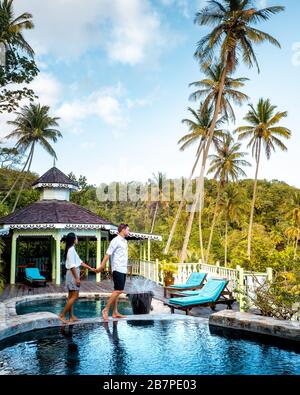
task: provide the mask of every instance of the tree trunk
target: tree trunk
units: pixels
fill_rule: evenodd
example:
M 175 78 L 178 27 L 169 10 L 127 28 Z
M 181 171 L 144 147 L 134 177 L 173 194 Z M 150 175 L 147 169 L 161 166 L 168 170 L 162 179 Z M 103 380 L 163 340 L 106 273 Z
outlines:
M 203 190 L 202 186 L 204 186 L 204 179 L 205 169 L 210 147 L 213 137 L 215 129 L 216 122 L 217 122 L 221 107 L 221 100 L 224 89 L 225 83 L 225 79 L 227 74 L 228 66 L 224 68 L 223 74 L 221 80 L 217 101 L 215 107 L 214 115 L 213 120 L 210 127 L 208 135 L 208 140 L 205 146 L 202 163 L 199 183 L 200 187 L 199 196 L 197 192 L 195 196 L 190 215 L 186 231 L 183 245 L 180 258 L 180 262 L 184 262 L 186 257 L 188 244 L 192 227 L 193 219 L 194 219 L 195 209 L 197 205 L 198 199 L 203 199 Z
M 154 214 L 152 222 L 151 230 L 150 233 L 152 234 L 154 228 L 155 222 L 156 217 L 158 208 L 159 202 L 156 202 L 156 205 Z
M 297 253 L 299 238 L 299 229 L 297 233 L 295 248 L 294 253 L 294 259 L 295 261 L 297 257 Z
M 170 246 L 172 240 L 174 235 L 177 224 L 179 220 L 180 216 L 184 203 L 186 194 L 189 186 L 190 186 L 191 180 L 200 157 L 204 147 L 204 143 L 202 142 L 201 141 L 199 148 L 200 148 L 195 162 L 189 178 L 186 187 L 185 185 L 183 196 L 180 202 L 180 204 L 177 211 L 176 216 L 171 229 L 165 248 L 163 253 L 166 254 L 168 253 Z
M 221 185 L 219 185 L 218 190 L 215 207 L 214 212 L 213 219 L 211 227 L 210 235 L 208 244 L 206 256 L 206 261 L 204 261 L 208 264 L 209 259 L 209 255 L 211 246 L 214 229 L 217 216 L 218 203 L 219 203 L 221 192 Z
M 205 261 L 204 254 L 203 242 L 202 225 L 202 209 L 203 209 L 202 205 L 202 201 L 200 199 L 199 201 L 199 214 L 198 218 L 199 236 L 200 250 L 202 263 L 206 262 Z
M 13 207 L 12 212 L 14 212 L 17 206 L 20 196 L 25 184 L 25 181 L 30 170 L 33 157 L 34 149 L 34 143 L 33 143 L 29 154 L 30 158 L 29 164 L 27 170 L 27 171 L 24 175 L 22 183 L 16 199 Z
M 255 176 L 253 192 L 253 197 L 251 207 L 250 219 L 249 223 L 248 238 L 248 246 L 247 251 L 249 261 L 251 258 L 251 246 L 252 230 L 253 224 L 254 210 L 256 197 L 257 183 L 258 173 L 260 160 L 261 150 L 261 140 L 259 140 L 258 154 L 257 161 Z
M 228 219 L 226 214 L 225 230 L 225 268 L 227 265 L 227 251 L 228 235 Z
M 23 167 L 21 171 L 14 182 L 10 189 L 2 200 L 1 203 L 2 205 L 5 201 L 9 196 L 17 183 L 22 175 L 27 165 L 30 158 L 30 152 Z

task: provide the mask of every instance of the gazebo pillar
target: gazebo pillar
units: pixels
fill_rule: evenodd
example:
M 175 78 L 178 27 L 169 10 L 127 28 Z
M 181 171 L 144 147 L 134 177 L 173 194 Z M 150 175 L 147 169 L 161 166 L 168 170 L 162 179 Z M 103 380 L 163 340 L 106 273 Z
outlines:
M 142 260 L 142 244 L 140 240 L 139 243 L 139 259 Z
M 18 234 L 13 233 L 12 237 L 11 256 L 11 263 L 10 280 L 10 284 L 13 285 L 15 284 L 16 272 L 16 246 Z
M 85 263 L 89 264 L 89 237 L 86 237 L 85 242 Z M 88 269 L 86 269 L 85 272 L 86 276 L 88 276 Z
M 150 239 L 148 239 L 148 261 L 150 261 L 151 249 Z
M 96 268 L 99 268 L 101 264 L 101 230 L 98 230 L 96 236 L 97 240 L 96 255 Z M 96 281 L 97 283 L 101 281 L 101 275 L 100 273 L 96 273 Z
M 56 266 L 56 255 L 55 240 L 55 236 L 51 236 L 51 255 L 52 273 L 52 278 L 53 282 L 55 280 Z
M 61 283 L 61 259 L 60 248 L 60 244 L 61 238 L 60 233 L 57 233 L 55 236 L 55 246 L 56 254 L 55 252 L 56 268 L 56 285 L 60 285 Z

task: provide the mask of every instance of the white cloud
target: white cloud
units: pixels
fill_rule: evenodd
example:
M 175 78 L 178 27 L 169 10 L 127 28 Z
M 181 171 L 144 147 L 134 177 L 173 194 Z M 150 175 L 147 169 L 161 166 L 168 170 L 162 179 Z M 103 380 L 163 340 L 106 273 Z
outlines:
M 75 125 L 80 121 L 92 116 L 96 116 L 97 117 L 110 126 L 119 128 L 126 125 L 127 121 L 121 101 L 121 91 L 122 89 L 119 84 L 117 87 L 109 87 L 95 91 L 89 95 L 80 99 L 72 100 L 74 101 L 65 102 L 60 106 L 56 112 L 59 117 L 70 127 Z
M 53 75 L 44 72 L 40 72 L 38 76 L 33 80 L 30 86 L 38 96 L 39 104 L 44 105 L 53 106 L 57 104 L 60 99 L 63 89 L 61 84 Z
M 113 61 L 120 62 L 124 64 L 135 65 L 146 61 L 148 55 L 153 52 L 159 54 L 164 45 L 172 45 L 173 41 L 177 42 L 177 37 L 170 34 L 166 38 L 166 31 L 161 25 L 160 16 L 154 9 L 152 3 L 148 0 L 89 0 L 85 2 L 81 0 L 44 0 L 41 7 L 41 0 L 26 0 L 28 1 L 15 0 L 16 15 L 27 10 L 33 14 L 35 27 L 32 31 L 25 32 L 25 36 L 35 50 L 38 56 L 53 55 L 56 59 L 70 62 L 77 59 L 89 50 L 105 50 L 109 58 Z

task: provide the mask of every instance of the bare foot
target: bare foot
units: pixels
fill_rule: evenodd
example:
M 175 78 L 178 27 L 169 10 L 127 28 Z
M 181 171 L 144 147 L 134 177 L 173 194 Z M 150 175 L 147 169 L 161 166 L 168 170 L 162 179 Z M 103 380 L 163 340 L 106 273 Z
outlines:
M 76 322 L 81 320 L 74 316 L 72 317 L 70 317 L 70 322 Z
M 125 318 L 128 316 L 124 315 L 123 315 L 117 312 L 118 313 L 113 313 L 112 316 L 114 318 Z
M 69 323 L 68 322 L 68 321 L 65 316 L 61 315 L 58 316 L 61 321 L 65 324 Z
M 104 321 L 108 321 L 108 314 L 107 310 L 103 309 L 102 312 L 102 316 L 104 320 Z

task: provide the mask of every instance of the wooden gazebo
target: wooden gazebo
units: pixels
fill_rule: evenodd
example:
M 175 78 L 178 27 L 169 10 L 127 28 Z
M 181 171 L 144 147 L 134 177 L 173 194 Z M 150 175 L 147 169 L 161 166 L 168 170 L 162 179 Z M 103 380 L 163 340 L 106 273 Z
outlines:
M 50 238 L 51 242 L 51 253 L 52 279 L 59 286 L 61 282 L 61 253 L 60 244 L 63 237 L 68 233 L 72 231 L 80 238 L 84 238 L 87 240 L 96 240 L 96 267 L 100 267 L 101 257 L 107 244 L 117 233 L 117 226 L 106 219 L 100 217 L 85 208 L 70 202 L 70 191 L 78 190 L 78 185 L 57 168 L 53 167 L 32 184 L 32 188 L 40 190 L 40 200 L 16 212 L 0 218 L 0 235 L 11 238 L 11 251 L 10 284 L 15 284 L 16 278 L 17 247 L 18 239 L 22 237 L 29 238 Z M 151 240 L 162 241 L 161 236 L 150 234 L 134 232 L 130 232 L 128 240 L 140 240 L 140 257 L 146 259 L 150 260 L 150 244 Z M 100 282 L 100 274 L 96 274 L 96 282 Z

